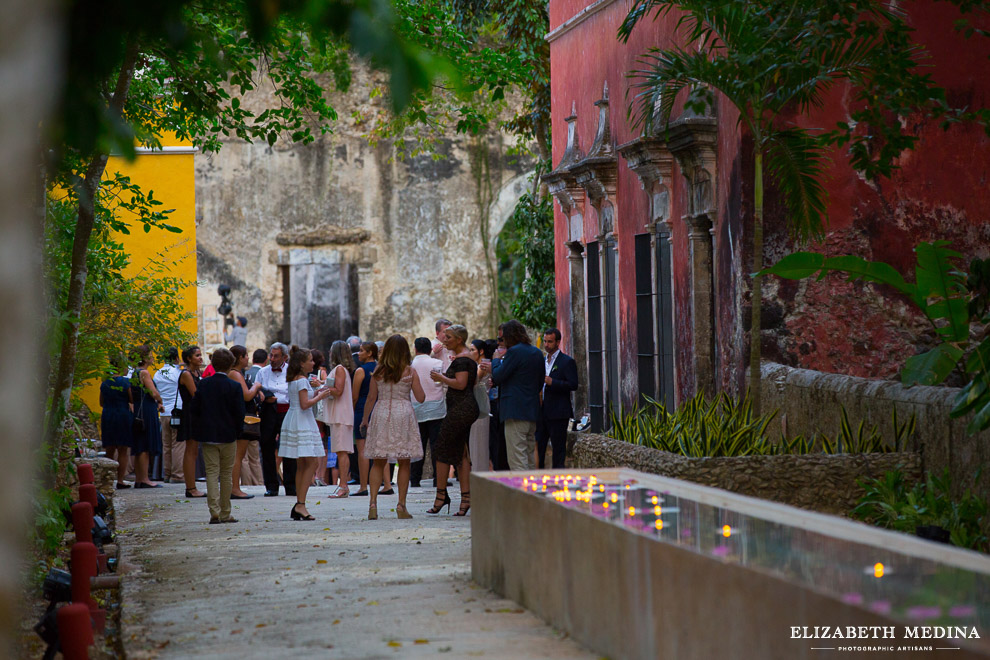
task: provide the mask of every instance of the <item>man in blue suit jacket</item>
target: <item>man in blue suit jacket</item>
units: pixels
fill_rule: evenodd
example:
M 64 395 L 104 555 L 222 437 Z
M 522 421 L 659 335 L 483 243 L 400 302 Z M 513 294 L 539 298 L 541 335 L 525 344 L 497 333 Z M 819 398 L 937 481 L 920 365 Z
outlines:
M 540 391 L 544 383 L 544 373 L 542 352 L 531 344 L 524 325 L 515 319 L 498 326 L 499 338 L 504 340 L 507 350 L 501 364 L 492 371 L 492 383 L 499 387 L 499 416 L 504 421 L 506 446 L 510 470 L 531 470 L 535 468 L 535 431 L 540 418 Z
M 567 422 L 574 416 L 571 401 L 571 392 L 576 391 L 578 387 L 577 365 L 574 359 L 560 351 L 561 330 L 549 327 L 544 333 L 543 344 L 547 356 L 544 363 L 545 377 L 542 395 L 541 418 L 536 431 L 538 466 L 542 470 L 545 466 L 545 457 L 548 441 L 552 444 L 552 468 L 557 469 L 564 467 L 566 454 Z

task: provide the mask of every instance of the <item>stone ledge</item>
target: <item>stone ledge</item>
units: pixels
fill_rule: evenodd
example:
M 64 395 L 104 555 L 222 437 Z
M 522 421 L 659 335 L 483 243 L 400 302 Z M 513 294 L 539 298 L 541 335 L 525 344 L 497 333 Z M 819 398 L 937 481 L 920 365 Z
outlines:
M 887 471 L 898 469 L 904 473 L 909 484 L 922 479 L 920 455 L 912 452 L 877 454 L 820 454 L 700 458 L 691 458 L 619 441 L 603 435 L 571 432 L 568 439 L 572 454 L 574 468 L 594 468 L 627 467 L 643 472 L 685 480 L 750 496 L 826 513 L 848 515 L 864 492 L 857 482 L 862 479 L 880 477 Z
M 284 246 L 311 246 L 334 245 L 345 245 L 365 242 L 371 238 L 371 233 L 365 228 L 347 228 L 334 225 L 325 225 L 316 228 L 281 232 L 276 238 L 276 244 Z

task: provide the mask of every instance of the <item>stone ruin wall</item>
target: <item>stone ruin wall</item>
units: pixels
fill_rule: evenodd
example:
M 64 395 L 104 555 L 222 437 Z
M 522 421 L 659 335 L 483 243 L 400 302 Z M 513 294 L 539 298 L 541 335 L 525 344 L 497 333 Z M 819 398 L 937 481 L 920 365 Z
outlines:
M 472 336 L 494 336 L 492 296 L 495 238 L 521 194 L 528 190 L 532 161 L 509 155 L 512 137 L 496 133 L 478 137 L 443 135 L 436 148 L 439 160 L 427 154 L 400 160 L 392 142 L 369 145 L 360 117 L 385 102 L 383 96 L 372 97 L 372 89 L 385 86 L 385 78 L 356 63 L 349 92 L 327 92 L 339 118 L 332 131 L 308 145 L 296 145 L 280 140 L 273 146 L 229 139 L 219 153 L 196 156 L 199 307 L 210 315 L 220 301 L 215 289 L 220 282 L 231 285 L 234 314 L 248 317 L 248 348 L 264 346 L 277 338 L 327 350 L 330 341 L 355 332 L 364 338 L 383 339 L 393 333 L 432 337 L 434 320 L 442 315 L 467 326 Z M 292 327 L 283 334 L 284 285 L 289 281 Z M 273 101 L 269 92 L 253 94 L 242 102 L 248 108 L 258 108 Z M 480 235 L 485 223 L 493 240 L 486 251 Z

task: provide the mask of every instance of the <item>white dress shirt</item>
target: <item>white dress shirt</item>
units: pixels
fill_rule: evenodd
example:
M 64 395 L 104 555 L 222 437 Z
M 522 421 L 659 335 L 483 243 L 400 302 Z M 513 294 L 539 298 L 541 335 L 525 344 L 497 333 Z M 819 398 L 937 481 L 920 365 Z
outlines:
M 287 364 L 283 364 L 279 371 L 274 371 L 272 365 L 268 365 L 260 369 L 257 375 L 255 382 L 261 383 L 263 389 L 273 392 L 278 404 L 288 404 L 288 385 L 286 381 Z
M 153 375 L 153 383 L 161 395 L 164 408 L 164 412 L 159 416 L 170 416 L 174 408 L 182 409 L 182 400 L 178 393 L 178 383 L 181 373 L 181 369 L 176 365 L 170 364 L 166 364 Z
M 560 351 L 559 349 L 553 353 L 548 355 L 545 362 L 545 375 L 550 376 L 555 360 Z M 541 394 L 545 394 L 545 389 L 546 385 L 545 382 L 541 390 Z

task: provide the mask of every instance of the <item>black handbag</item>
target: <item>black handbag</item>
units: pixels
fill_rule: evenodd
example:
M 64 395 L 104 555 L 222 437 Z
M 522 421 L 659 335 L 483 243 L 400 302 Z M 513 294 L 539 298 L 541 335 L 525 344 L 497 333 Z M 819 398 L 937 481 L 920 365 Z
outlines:
M 181 428 L 182 424 L 181 410 L 177 406 L 179 399 L 179 383 L 177 382 L 177 388 L 175 400 L 170 415 L 169 427 L 177 430 Z M 181 377 L 181 370 L 180 372 L 180 379 Z

